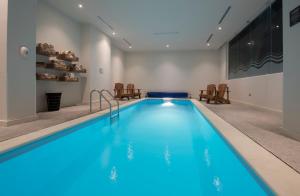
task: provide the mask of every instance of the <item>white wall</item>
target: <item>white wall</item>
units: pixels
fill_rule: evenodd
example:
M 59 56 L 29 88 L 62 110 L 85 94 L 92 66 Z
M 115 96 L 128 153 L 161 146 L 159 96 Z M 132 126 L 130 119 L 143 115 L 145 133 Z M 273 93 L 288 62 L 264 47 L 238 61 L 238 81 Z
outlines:
M 87 66 L 88 72 L 88 76 L 86 85 L 84 91 L 84 102 L 87 103 L 89 102 L 89 94 L 91 90 L 96 89 L 100 89 L 98 90 L 105 89 L 112 90 L 112 83 L 111 48 L 111 43 L 109 37 L 100 31 L 95 27 L 88 24 L 84 24 L 81 29 L 82 37 L 81 44 L 82 58 L 82 62 Z M 95 96 L 94 99 L 100 99 Z
M 284 53 L 284 65 L 283 63 L 284 71 L 284 102 L 283 106 L 284 120 L 284 128 L 286 129 L 287 133 L 291 135 L 300 139 L 300 119 L 299 121 L 300 113 L 300 102 L 299 104 L 300 96 L 299 86 L 300 82 L 300 65 L 299 61 L 300 41 L 300 23 L 292 27 L 289 26 L 289 12 L 295 8 L 300 5 L 300 0 L 283 0 L 283 21 L 284 29 L 283 33 Z
M 198 98 L 199 93 L 199 89 L 206 89 L 207 84 L 212 83 L 218 83 L 219 81 L 220 70 L 219 61 L 219 51 L 205 51 L 197 50 L 195 51 L 180 51 L 158 52 L 137 52 L 127 53 L 125 59 L 125 81 L 128 83 L 134 83 L 136 87 L 143 89 L 146 91 L 150 90 L 153 91 L 186 91 L 192 94 L 192 96 Z
M 220 49 L 220 82 L 223 83 L 227 83 L 228 81 L 227 82 L 228 74 L 228 45 L 226 42 Z
M 8 1 L 6 0 L 1 0 L 0 3 L 0 11 L 1 9 L 0 16 L 0 30 L 1 28 L 0 35 L 0 122 L 6 120 L 7 118 L 7 100 L 6 89 L 7 85 L 6 81 L 7 71 L 6 66 L 7 68 L 7 33 L 8 5 Z
M 1 54 L 1 69 L 5 82 L 1 86 L 1 96 L 6 97 L 2 100 L 5 108 L 2 113 L 2 119 L 0 119 L 0 124 L 8 125 L 9 124 L 35 118 L 35 106 L 36 102 L 35 95 L 35 42 L 36 33 L 35 35 L 36 17 L 35 13 L 36 7 L 36 0 L 21 1 L 17 0 L 1 0 L 1 13 L 3 7 L 3 12 L 1 15 L 1 29 L 2 32 L 0 36 L 1 42 Z M 19 53 L 19 49 L 21 46 L 25 46 L 29 48 L 30 51 L 28 57 L 22 57 Z M 7 35 L 7 40 L 3 42 L 3 38 Z M 7 14 L 7 18 L 2 14 Z M 5 20 L 7 20 L 7 25 L 5 25 Z
M 81 29 L 81 24 L 75 21 L 57 10 L 50 5 L 43 1 L 39 0 L 37 10 L 37 25 L 36 30 L 37 34 L 36 43 L 50 43 L 54 45 L 56 50 L 61 52 L 67 50 L 72 50 L 80 58 L 80 45 L 81 37 L 80 33 Z M 84 86 L 86 82 L 86 78 L 81 78 L 80 82 L 65 82 L 43 81 L 37 81 L 37 90 L 36 94 L 37 98 L 37 111 L 45 111 L 47 106 L 46 101 L 45 93 L 54 92 L 62 92 L 62 98 L 61 103 L 62 107 L 67 106 L 76 105 L 82 103 L 83 91 Z M 44 71 L 46 70 L 39 69 L 39 71 Z M 61 72 L 54 72 L 56 73 L 61 74 Z
M 38 17 L 37 28 L 37 42 L 47 42 L 53 44 L 58 51 L 71 50 L 75 52 L 80 58 L 80 63 L 84 65 L 88 70 L 87 77 L 80 77 L 80 83 L 68 83 L 60 82 L 38 81 L 37 84 L 37 99 L 38 111 L 42 111 L 46 109 L 45 92 L 63 92 L 62 102 L 62 106 L 74 105 L 89 102 L 89 94 L 92 89 L 105 89 L 112 90 L 113 83 L 116 81 L 123 81 L 124 65 L 124 58 L 122 50 L 112 46 L 110 38 L 97 28 L 89 24 L 82 24 L 67 16 L 43 1 L 39 1 L 37 13 Z
M 124 53 L 123 51 L 112 45 L 111 56 L 112 75 L 112 85 L 113 87 L 115 83 L 122 82 L 122 83 L 125 82 L 124 75 L 125 70 Z
M 45 42 L 50 43 L 54 45 L 57 51 L 72 50 L 76 54 L 80 55 L 80 27 L 81 27 L 80 23 L 70 18 L 59 11 L 43 0 L 39 0 L 37 6 L 37 29 L 36 42 Z
M 230 91 L 230 96 L 232 100 L 264 108 L 272 110 L 281 112 L 283 103 L 283 73 L 280 73 L 265 75 L 250 77 L 237 79 L 227 80 L 228 55 L 228 44 L 226 44 L 220 49 L 221 55 L 221 81 L 229 84 Z

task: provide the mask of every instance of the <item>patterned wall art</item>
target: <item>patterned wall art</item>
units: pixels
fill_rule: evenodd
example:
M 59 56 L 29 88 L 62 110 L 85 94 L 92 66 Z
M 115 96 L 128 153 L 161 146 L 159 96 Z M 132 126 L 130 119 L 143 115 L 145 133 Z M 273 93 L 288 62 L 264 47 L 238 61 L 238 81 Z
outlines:
M 283 48 L 282 15 L 282 0 L 277 0 L 267 8 L 256 18 L 248 25 L 236 36 L 229 42 L 229 79 L 233 79 L 247 77 L 269 74 L 275 73 L 279 73 L 283 71 Z

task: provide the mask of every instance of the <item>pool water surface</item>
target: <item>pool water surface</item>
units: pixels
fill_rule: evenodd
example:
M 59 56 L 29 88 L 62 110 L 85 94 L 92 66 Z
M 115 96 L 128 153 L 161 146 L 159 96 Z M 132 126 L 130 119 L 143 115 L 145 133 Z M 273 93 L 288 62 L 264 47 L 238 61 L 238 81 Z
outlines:
M 126 108 L 120 112 L 120 118 L 111 123 L 108 116 L 98 118 L 64 131 L 60 134 L 20 148 L 10 152 L 0 155 L 0 196 L 56 196 L 76 196 L 80 195 L 85 196 L 99 195 L 112 196 L 123 195 L 138 196 L 145 195 L 162 196 L 184 196 L 241 195 L 245 196 L 274 195 L 271 191 L 219 134 L 214 128 L 189 100 L 145 100 Z

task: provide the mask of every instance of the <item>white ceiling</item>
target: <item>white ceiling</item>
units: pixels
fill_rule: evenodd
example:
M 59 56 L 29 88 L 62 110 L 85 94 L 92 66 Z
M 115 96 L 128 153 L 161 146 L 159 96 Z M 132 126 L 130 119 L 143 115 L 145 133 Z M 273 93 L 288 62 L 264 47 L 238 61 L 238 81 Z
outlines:
M 269 4 L 270 0 L 46 0 L 55 7 L 76 20 L 95 25 L 112 38 L 115 45 L 126 51 L 181 50 L 206 49 L 217 49 L 241 30 L 246 25 L 247 21 L 252 19 Z M 232 8 L 222 24 L 223 31 L 217 31 L 218 23 L 228 6 Z M 118 35 L 113 37 L 112 32 L 108 27 L 99 20 L 97 16 L 101 17 L 114 28 Z M 206 46 L 206 41 L 211 33 L 215 34 L 213 35 L 210 48 Z M 123 37 L 131 43 L 133 48 L 129 49 L 127 44 L 123 41 Z M 84 7 L 80 10 L 77 3 L 82 3 Z M 167 32 L 179 32 L 167 35 L 163 34 Z M 164 47 L 170 43 L 170 49 Z M 164 33 L 156 36 L 155 33 Z

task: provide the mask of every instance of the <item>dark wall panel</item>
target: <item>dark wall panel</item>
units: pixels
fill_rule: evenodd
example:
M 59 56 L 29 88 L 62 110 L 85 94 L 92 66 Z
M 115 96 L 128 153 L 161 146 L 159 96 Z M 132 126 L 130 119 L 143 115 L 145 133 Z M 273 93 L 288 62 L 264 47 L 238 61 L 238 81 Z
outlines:
M 229 43 L 229 79 L 231 79 L 276 73 L 282 72 L 283 68 L 282 60 L 283 62 L 282 31 L 282 0 L 277 0 L 246 27 L 234 38 Z

